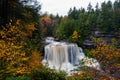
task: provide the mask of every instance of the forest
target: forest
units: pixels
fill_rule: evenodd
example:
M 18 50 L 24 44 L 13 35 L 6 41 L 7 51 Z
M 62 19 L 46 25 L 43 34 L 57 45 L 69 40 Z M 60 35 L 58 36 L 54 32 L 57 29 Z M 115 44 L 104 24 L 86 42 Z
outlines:
M 46 13 L 42 14 L 40 13 L 41 7 L 41 3 L 40 3 L 36 0 L 0 0 L 0 80 L 119 80 L 120 78 L 120 0 L 115 0 L 114 4 L 110 0 L 107 2 L 103 2 L 100 6 L 97 2 L 95 8 L 92 7 L 91 3 L 88 4 L 87 10 L 83 8 L 77 9 L 75 8 L 77 7 L 71 8 L 69 10 L 68 15 L 64 16 L 59 16 L 59 14 L 55 15 Z M 79 45 L 78 46 L 82 47 L 87 57 L 91 57 L 97 59 L 101 66 L 102 71 L 97 70 L 93 68 L 87 67 L 82 67 L 80 71 L 82 73 L 80 74 L 76 73 L 71 76 L 67 76 L 66 72 L 62 71 L 58 71 L 54 69 L 51 69 L 42 65 L 41 61 L 42 61 L 44 53 L 44 48 L 45 44 L 43 42 L 44 38 L 48 36 L 52 36 L 55 37 L 58 41 L 60 40 L 69 42 L 70 43 L 76 43 Z M 93 44 L 89 45 L 88 46 L 87 42 L 91 42 Z

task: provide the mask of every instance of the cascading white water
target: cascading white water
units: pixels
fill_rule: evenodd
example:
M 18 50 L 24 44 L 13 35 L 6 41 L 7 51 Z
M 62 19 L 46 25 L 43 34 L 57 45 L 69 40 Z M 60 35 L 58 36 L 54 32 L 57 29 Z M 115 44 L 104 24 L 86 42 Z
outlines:
M 95 59 L 86 57 L 85 56 L 82 50 L 82 48 L 78 47 L 78 45 L 73 43 L 59 42 L 54 41 L 54 38 L 52 37 L 47 37 L 45 40 L 45 41 L 48 45 L 45 46 L 45 52 L 44 59 L 42 61 L 43 65 L 46 65 L 47 64 L 49 68 L 53 69 L 62 70 L 66 71 L 68 73 L 72 70 L 77 69 L 78 67 L 78 66 L 74 66 L 74 65 L 79 63 L 79 61 L 83 62 L 83 64 L 79 65 L 80 66 L 86 66 L 96 68 L 97 70 L 101 70 L 99 62 Z
M 45 54 L 44 58 L 42 62 L 44 64 L 44 66 L 47 62 L 49 66 L 47 67 L 53 68 L 59 70 L 63 70 L 67 72 L 71 72 L 69 71 L 72 70 L 76 68 L 76 67 L 73 65 L 78 64 L 79 60 L 83 59 L 85 56 L 81 48 L 76 45 L 78 44 L 72 44 L 74 43 L 68 44 L 64 42 L 53 42 L 45 46 Z

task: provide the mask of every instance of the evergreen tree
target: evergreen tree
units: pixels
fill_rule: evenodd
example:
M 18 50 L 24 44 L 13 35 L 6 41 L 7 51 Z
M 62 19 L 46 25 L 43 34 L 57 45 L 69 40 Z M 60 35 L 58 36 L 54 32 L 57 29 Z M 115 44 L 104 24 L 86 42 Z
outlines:
M 58 26 L 58 29 L 57 27 L 56 32 L 59 32 L 55 34 L 58 35 L 62 34 L 61 37 L 62 39 L 67 37 L 71 37 L 69 36 L 72 34 L 68 32 L 74 29 L 75 30 L 77 30 L 78 34 L 82 37 L 80 38 L 83 42 L 85 38 L 90 34 L 91 30 L 93 30 L 97 28 L 101 29 L 102 32 L 115 32 L 115 34 L 119 34 L 120 28 L 119 29 L 120 25 L 120 0 L 116 0 L 113 5 L 111 1 L 105 2 L 104 1 L 101 5 L 101 7 L 100 9 L 98 4 L 97 2 L 96 7 L 95 11 L 92 7 L 91 3 L 90 2 L 87 8 L 87 12 L 84 8 L 82 8 L 78 10 L 74 7 L 73 10 L 71 7 L 68 13 L 68 17 L 65 18 L 67 19 L 63 19 Z M 69 27 L 68 27 L 70 23 L 65 22 L 68 21 L 72 22 L 73 27 Z M 70 29 L 70 28 L 72 29 L 71 30 L 68 29 Z M 65 37 L 63 35 L 64 33 Z M 69 31 L 66 31 L 68 30 L 70 30 Z M 69 34 L 70 34 L 70 35 L 66 35 Z
M 88 12 L 92 12 L 93 11 L 91 3 L 89 3 L 87 8 Z

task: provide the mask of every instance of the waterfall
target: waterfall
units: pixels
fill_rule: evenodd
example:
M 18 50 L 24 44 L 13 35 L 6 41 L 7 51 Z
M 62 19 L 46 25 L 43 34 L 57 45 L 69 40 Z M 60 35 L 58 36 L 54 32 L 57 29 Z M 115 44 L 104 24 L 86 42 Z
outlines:
M 55 41 L 45 46 L 45 53 L 44 58 L 42 62 L 45 66 L 46 63 L 48 63 L 48 67 L 53 68 L 51 69 L 63 70 L 67 72 L 76 68 L 77 67 L 73 65 L 78 64 L 79 60 L 83 59 L 85 56 L 81 48 L 77 46 L 79 45 L 72 43 L 71 44 L 69 43 L 70 44 L 63 42 L 55 42 Z
M 86 57 L 85 56 L 83 52 L 82 48 L 78 47 L 78 45 L 74 43 L 58 42 L 54 41 L 54 38 L 50 37 L 47 37 L 45 41 L 45 42 L 50 44 L 46 45 L 44 49 L 45 49 L 45 53 L 44 58 L 42 61 L 43 65 L 48 65 L 46 66 L 52 69 L 63 70 L 67 72 L 68 73 L 72 70 L 73 70 L 78 68 L 78 66 L 74 66 L 75 65 L 79 63 L 79 61 L 83 62 L 83 64 L 79 65 L 80 66 L 84 66 L 82 67 L 86 66 L 96 68 L 97 70 L 101 70 L 99 62 L 95 59 Z

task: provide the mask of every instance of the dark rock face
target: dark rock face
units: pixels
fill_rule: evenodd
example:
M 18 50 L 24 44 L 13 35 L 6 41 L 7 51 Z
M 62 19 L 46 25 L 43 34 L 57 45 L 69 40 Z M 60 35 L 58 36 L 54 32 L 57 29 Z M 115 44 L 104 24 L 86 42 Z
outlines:
M 83 43 L 83 47 L 86 48 L 91 48 L 95 47 L 95 43 L 90 39 L 95 38 L 102 38 L 103 42 L 107 43 L 108 45 L 112 45 L 112 40 L 114 39 L 118 42 L 117 46 L 119 49 L 120 45 L 120 37 L 116 37 L 114 34 L 114 32 L 103 32 L 99 30 L 101 29 L 94 29 L 93 31 L 92 29 L 90 36 L 89 34 L 87 38 Z
M 95 44 L 94 42 L 89 40 L 85 40 L 83 43 L 83 47 L 86 48 L 92 48 L 96 45 Z

